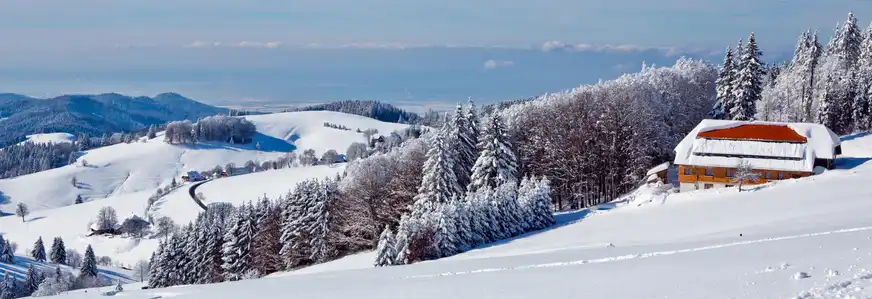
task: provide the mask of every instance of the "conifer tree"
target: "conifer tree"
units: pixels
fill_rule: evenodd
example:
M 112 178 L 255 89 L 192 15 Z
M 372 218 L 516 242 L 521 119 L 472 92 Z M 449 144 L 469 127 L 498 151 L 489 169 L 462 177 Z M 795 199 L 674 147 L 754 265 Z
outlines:
M 46 253 L 42 238 L 40 236 L 36 242 L 35 241 L 34 247 L 31 252 L 31 256 L 37 261 L 41 262 L 45 262 L 46 260 Z
M 279 253 L 281 249 L 281 210 L 272 203 L 268 198 L 264 197 L 257 205 L 258 214 L 257 226 L 258 228 L 253 238 L 252 252 L 253 256 L 253 267 L 262 274 L 266 275 L 280 270 L 281 261 L 279 257 Z
M 2 248 L 2 252 L 0 252 L 0 263 L 4 263 L 11 264 L 14 262 L 14 254 L 13 249 L 9 240 L 7 240 L 9 239 L 5 240 L 5 244 Z
M 331 179 L 327 179 L 322 183 L 317 185 L 316 192 L 312 198 L 312 203 L 308 211 L 308 215 L 311 219 L 307 229 L 307 233 L 310 237 L 309 243 L 311 247 L 311 252 L 309 258 L 311 262 L 324 262 L 329 260 L 335 253 L 334 249 L 328 241 L 328 235 L 330 232 L 330 215 L 329 208 L 332 199 L 337 192 L 335 183 Z
M 66 264 L 66 251 L 65 246 L 63 240 L 59 237 L 55 237 L 52 246 L 51 251 L 49 254 L 49 259 L 53 262 L 59 264 Z
M 490 119 L 482 135 L 480 148 L 481 152 L 473 168 L 470 185 L 467 189 L 473 192 L 485 186 L 495 188 L 500 185 L 508 182 L 517 183 L 518 179 L 518 165 L 501 118 L 498 114 L 494 114 Z
M 393 233 L 390 229 L 387 225 L 382 232 L 380 236 L 376 252 L 377 252 L 377 255 L 374 266 L 387 266 L 394 265 L 396 258 L 397 253 L 396 250 L 395 237 Z
M 747 44 L 740 56 L 739 63 L 737 67 L 738 72 L 733 85 L 735 89 L 733 99 L 733 105 L 731 105 L 729 113 L 733 120 L 749 121 L 755 119 L 756 111 L 756 103 L 761 99 L 762 93 L 764 69 L 759 57 L 762 55 L 756 43 L 756 39 L 753 31 L 749 37 Z
M 232 227 L 228 230 L 224 237 L 223 252 L 223 268 L 225 271 L 225 277 L 227 281 L 241 280 L 251 269 L 251 239 L 254 234 L 253 217 L 254 219 L 253 207 L 248 203 L 239 208 L 236 213 Z
M 146 139 L 151 139 L 156 138 L 156 131 L 154 125 L 150 125 L 146 136 L 148 138 Z
M 80 277 L 84 277 L 97 278 L 98 274 L 98 270 L 96 256 L 90 244 L 86 249 L 84 258 L 83 263 L 80 269 Z
M 457 105 L 455 113 L 449 123 L 450 127 L 450 132 L 448 136 L 451 145 L 450 148 L 453 152 L 455 158 L 454 173 L 458 183 L 464 191 L 470 182 L 471 171 L 478 156 L 477 145 L 474 140 L 471 121 L 467 118 L 469 114 L 463 109 L 461 105 Z
M 437 217 L 437 224 L 434 236 L 434 241 L 436 249 L 435 257 L 438 258 L 450 256 L 459 252 L 458 245 L 460 242 L 457 237 L 454 209 L 454 202 L 450 203 L 440 204 L 438 208 L 432 216 Z
M 735 72 L 733 52 L 731 47 L 727 47 L 725 54 L 724 60 L 717 78 L 716 84 L 717 94 L 716 102 L 709 115 L 713 119 L 730 119 L 729 110 L 731 107 L 734 87 L 733 86 Z
M 37 271 L 31 263 L 28 270 L 25 282 L 25 288 L 24 292 L 25 292 L 24 296 L 29 296 L 35 292 L 43 281 L 45 279 L 41 272 Z
M 451 148 L 450 140 L 446 136 L 449 132 L 449 126 L 446 124 L 436 135 L 427 153 L 427 158 L 423 170 L 423 177 L 419 189 L 412 208 L 413 213 L 422 213 L 434 210 L 438 204 L 449 202 L 456 195 L 461 194 L 462 190 L 458 183 L 457 178 L 454 173 L 455 160 Z

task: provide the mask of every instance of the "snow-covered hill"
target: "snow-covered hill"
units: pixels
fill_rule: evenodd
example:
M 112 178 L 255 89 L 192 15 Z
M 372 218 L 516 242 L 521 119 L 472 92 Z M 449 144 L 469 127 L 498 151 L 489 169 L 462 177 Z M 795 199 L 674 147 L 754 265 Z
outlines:
M 60 143 L 64 142 L 68 143 L 73 141 L 77 138 L 73 135 L 68 133 L 45 133 L 39 134 L 27 135 L 25 140 L 20 143 L 30 142 L 39 143 Z
M 296 112 L 271 115 L 248 116 L 258 127 L 258 133 L 251 144 L 204 143 L 185 146 L 165 144 L 161 135 L 152 140 L 110 146 L 91 150 L 78 159 L 87 161 L 88 167 L 78 164 L 0 181 L 0 191 L 4 199 L 0 201 L 0 211 L 11 213 L 18 202 L 28 203 L 32 212 L 24 223 L 17 217 L 0 217 L 0 231 L 4 237 L 20 244 L 31 244 L 40 236 L 47 240 L 60 235 L 68 247 L 82 253 L 90 243 L 98 256 L 110 256 L 115 260 L 130 264 L 149 257 L 157 245 L 157 240 L 138 241 L 121 237 L 86 237 L 87 227 L 101 208 L 111 205 L 122 219 L 132 214 L 143 216 L 147 206 L 147 200 L 159 186 L 165 186 L 188 170 L 205 170 L 232 162 L 241 166 L 248 160 L 263 161 L 275 159 L 295 149 L 315 148 L 316 152 L 334 148 L 342 154 L 351 143 L 365 141 L 363 134 L 324 127 L 323 123 L 328 122 L 352 128 L 375 128 L 383 135 L 405 126 L 342 113 L 317 111 L 313 112 Z M 223 201 L 237 204 L 264 196 L 278 196 L 291 190 L 297 182 L 310 178 L 333 176 L 343 171 L 344 165 L 289 168 L 218 179 L 201 187 L 208 203 Z M 181 225 L 193 219 L 202 209 L 192 201 L 185 186 L 162 198 L 150 211 L 153 217 L 168 216 Z M 86 199 L 84 204 L 73 204 L 77 194 Z M 18 253 L 23 253 L 26 246 L 21 246 Z M 261 146 L 259 151 L 254 148 L 258 142 Z
M 72 205 L 77 195 L 81 195 L 86 201 L 142 192 L 152 192 L 159 186 L 165 185 L 188 170 L 206 170 L 232 162 L 240 166 L 249 160 L 260 161 L 273 160 L 296 148 L 303 149 L 314 149 L 319 156 L 328 149 L 334 149 L 343 154 L 352 142 L 364 142 L 365 138 L 354 130 L 373 128 L 378 130 L 381 135 L 407 127 L 406 125 L 387 123 L 364 117 L 336 112 L 313 111 L 251 116 L 246 117 L 257 125 L 258 133 L 251 144 L 203 143 L 191 146 L 170 145 L 163 142 L 161 136 L 143 143 L 119 144 L 87 151 L 78 161 L 87 161 L 87 167 L 79 164 L 0 181 L 0 211 L 12 212 L 14 204 L 21 202 L 28 204 L 33 211 Z M 324 122 L 342 125 L 353 129 L 349 131 L 324 127 Z M 58 139 L 60 134 L 46 134 L 34 140 Z M 260 151 L 256 150 L 255 144 L 260 144 Z
M 309 111 L 305 112 L 293 112 L 251 116 L 245 117 L 255 124 L 260 132 L 266 135 L 291 142 L 299 149 L 314 149 L 318 155 L 328 150 L 333 149 L 343 154 L 352 142 L 364 142 L 365 140 L 357 130 L 376 129 L 379 134 L 386 136 L 392 132 L 406 128 L 408 125 L 378 121 L 367 117 L 330 111 Z M 351 130 L 343 130 L 325 127 L 325 122 L 346 127 Z
M 838 160 L 839 169 L 817 176 L 760 186 L 745 192 L 729 189 L 711 190 L 669 195 L 665 200 L 613 203 L 594 210 L 585 210 L 557 215 L 562 225 L 556 228 L 497 243 L 446 259 L 399 267 L 371 268 L 371 253 L 364 253 L 292 273 L 280 273 L 268 278 L 210 285 L 188 286 L 126 292 L 127 298 L 149 298 L 171 294 L 175 298 L 199 298 L 282 297 L 291 294 L 303 294 L 309 298 L 529 298 L 866 298 L 872 295 L 872 218 L 867 215 L 872 206 L 872 191 L 866 187 L 872 174 L 872 136 L 844 137 L 844 156 Z M 96 298 L 91 294 L 76 294 L 66 298 Z

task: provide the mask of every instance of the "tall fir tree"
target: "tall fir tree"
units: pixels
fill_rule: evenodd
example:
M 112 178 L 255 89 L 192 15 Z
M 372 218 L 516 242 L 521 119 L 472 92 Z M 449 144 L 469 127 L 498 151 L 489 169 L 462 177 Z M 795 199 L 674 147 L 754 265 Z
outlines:
M 754 33 L 752 32 L 749 37 L 747 44 L 740 56 L 737 75 L 734 82 L 734 89 L 733 105 L 731 105 L 729 114 L 733 120 L 748 121 L 755 119 L 756 111 L 756 103 L 761 99 L 763 83 L 764 67 L 759 58 L 762 54 L 757 45 Z
M 91 245 L 88 245 L 85 252 L 83 261 L 82 265 L 80 269 L 80 277 L 84 277 L 97 278 L 98 274 L 99 274 L 98 270 L 97 261 L 95 254 Z
M 313 200 L 308 212 L 307 217 L 311 218 L 307 233 L 310 237 L 309 244 L 311 246 L 310 261 L 317 263 L 328 261 L 335 255 L 335 251 L 328 239 L 329 238 L 331 221 L 330 206 L 332 200 L 337 192 L 337 184 L 330 179 L 326 179 L 317 186 L 316 192 L 312 198 Z
M 484 187 L 495 188 L 500 185 L 509 182 L 518 183 L 518 163 L 513 151 L 507 131 L 503 125 L 501 117 L 497 114 L 493 114 L 490 118 L 480 140 L 480 146 L 481 152 L 473 168 L 470 186 L 466 189 L 473 192 Z
M 449 139 L 451 144 L 450 148 L 455 156 L 454 173 L 458 183 L 464 192 L 470 181 L 471 170 L 478 156 L 477 145 L 474 140 L 471 122 L 468 118 L 468 113 L 458 103 L 456 110 L 449 123 L 450 127 Z
M 722 65 L 716 81 L 716 94 L 717 92 L 716 102 L 709 115 L 712 119 L 730 119 L 729 112 L 731 108 L 733 93 L 733 89 L 734 77 L 736 73 L 734 63 L 733 51 L 731 47 L 727 47 Z
M 9 240 L 7 240 L 9 239 L 5 240 L 5 244 L 2 248 L 2 252 L 0 252 L 0 263 L 14 264 L 14 254 L 13 249 Z
M 279 255 L 281 248 L 281 210 L 272 203 L 268 198 L 264 197 L 257 205 L 258 215 L 257 225 L 258 229 L 255 233 L 253 240 L 252 250 L 253 256 L 253 266 L 260 273 L 266 275 L 280 270 L 281 261 Z
M 31 264 L 28 269 L 27 275 L 25 281 L 25 296 L 29 296 L 38 289 L 39 286 L 45 279 L 44 275 L 39 271 L 34 268 L 32 264 Z
M 251 239 L 254 235 L 253 224 L 254 213 L 250 203 L 240 207 L 237 211 L 232 225 L 224 236 L 223 253 L 223 268 L 225 272 L 225 279 L 229 281 L 239 280 L 244 278 L 251 268 Z
M 31 256 L 36 260 L 40 262 L 45 262 L 46 260 L 46 253 L 42 238 L 40 236 L 36 242 L 35 241 L 34 247 L 31 252 Z
M 802 79 L 801 84 L 802 96 L 801 100 L 802 110 L 802 121 L 807 122 L 814 122 L 816 117 L 813 113 L 813 106 L 818 78 L 816 75 L 817 71 L 823 51 L 823 48 L 820 43 L 817 30 L 810 37 L 805 48 L 804 59 L 803 57 L 801 68 L 799 71 Z
M 59 237 L 55 237 L 52 244 L 51 250 L 49 255 L 49 259 L 53 262 L 59 264 L 66 264 L 66 251 L 65 246 L 63 240 Z
M 438 204 L 446 203 L 456 196 L 462 193 L 462 189 L 459 185 L 457 178 L 454 173 L 454 168 L 456 161 L 451 148 L 450 139 L 446 137 L 449 133 L 450 127 L 446 123 L 432 140 L 432 143 L 427 153 L 427 158 L 423 170 L 423 176 L 418 193 L 415 197 L 412 209 L 413 213 L 421 213 L 434 210 Z
M 387 266 L 394 265 L 396 258 L 397 253 L 396 250 L 395 237 L 389 226 L 386 226 L 382 232 L 380 236 L 376 251 L 377 255 L 374 265 L 378 267 L 379 266 Z

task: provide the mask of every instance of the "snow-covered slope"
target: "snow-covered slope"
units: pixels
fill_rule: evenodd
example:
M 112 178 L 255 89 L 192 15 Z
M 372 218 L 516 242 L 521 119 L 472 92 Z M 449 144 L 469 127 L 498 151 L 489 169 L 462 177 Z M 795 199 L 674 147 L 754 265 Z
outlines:
M 364 117 L 336 112 L 314 111 L 252 116 L 247 117 L 258 126 L 258 133 L 251 144 L 241 144 L 206 143 L 189 146 L 170 145 L 163 142 L 161 136 L 143 143 L 120 144 L 91 150 L 78 159 L 87 161 L 88 166 L 74 165 L 0 181 L 0 211 L 11 212 L 16 203 L 25 202 L 33 210 L 61 207 L 72 204 L 78 194 L 87 201 L 100 199 L 113 196 L 143 192 L 152 192 L 159 186 L 165 185 L 188 170 L 208 170 L 217 165 L 223 166 L 231 162 L 241 166 L 248 160 L 262 161 L 275 159 L 294 149 L 315 149 L 317 156 L 331 148 L 343 154 L 351 143 L 365 141 L 363 135 L 354 130 L 374 128 L 384 135 L 407 125 L 387 123 Z M 324 122 L 342 125 L 353 129 L 348 131 L 324 127 Z M 60 138 L 61 134 L 43 134 L 36 139 Z M 256 150 L 255 144 L 260 144 L 260 151 Z M 74 177 L 78 184 L 73 184 Z
M 251 116 L 245 117 L 256 125 L 259 131 L 266 135 L 291 142 L 299 149 L 313 149 L 319 155 L 330 149 L 343 153 L 353 142 L 364 142 L 365 138 L 356 130 L 376 129 L 380 135 L 387 135 L 394 131 L 404 129 L 408 125 L 383 122 L 361 116 L 329 111 L 310 111 L 306 112 L 292 112 Z M 343 130 L 325 127 L 325 122 L 347 127 L 351 130 Z
M 341 154 L 351 143 L 365 140 L 362 134 L 323 127 L 323 121 L 351 127 L 376 128 L 384 135 L 394 128 L 404 128 L 406 125 L 388 124 L 376 120 L 335 112 L 294 112 L 274 115 L 250 116 L 257 124 L 259 132 L 252 144 L 236 145 L 217 143 L 207 143 L 190 146 L 169 145 L 163 142 L 162 136 L 143 142 L 116 145 L 90 150 L 80 160 L 87 160 L 88 167 L 79 164 L 0 181 L 0 211 L 10 213 L 19 201 L 29 205 L 32 212 L 24 223 L 17 217 L 0 217 L 0 231 L 4 237 L 20 244 L 31 244 L 40 236 L 48 240 L 60 235 L 68 247 L 81 252 L 91 243 L 98 256 L 110 256 L 115 260 L 130 264 L 142 259 L 148 259 L 157 245 L 157 240 L 136 241 L 121 237 L 85 237 L 87 227 L 102 207 L 111 206 L 122 219 L 132 214 L 143 216 L 147 206 L 147 200 L 159 186 L 165 186 L 188 170 L 207 170 L 217 165 L 225 165 L 231 162 L 241 166 L 248 160 L 271 160 L 284 155 L 296 147 L 285 139 L 295 135 L 295 143 L 302 150 L 311 145 L 337 149 Z M 222 201 L 236 204 L 258 198 L 266 194 L 271 197 L 286 193 L 302 180 L 336 175 L 344 170 L 344 164 L 283 169 L 219 179 L 205 184 L 197 191 L 205 194 L 208 203 Z M 186 185 L 163 198 L 150 211 L 153 216 L 168 216 L 181 225 L 193 219 L 202 209 L 191 200 Z M 72 205 L 78 194 L 86 200 L 84 204 Z M 19 252 L 23 254 L 26 246 L 20 246 Z M 260 152 L 254 148 L 259 142 Z
M 42 134 L 35 134 L 26 136 L 26 140 L 21 142 L 22 143 L 26 142 L 43 143 L 68 143 L 73 141 L 77 138 L 71 134 L 65 133 L 44 133 Z
M 731 188 L 669 195 L 663 200 L 650 200 L 643 204 L 613 204 L 596 211 L 585 210 L 558 215 L 563 226 L 481 248 L 449 258 L 407 266 L 372 268 L 366 252 L 301 272 L 275 275 L 269 278 L 228 283 L 131 291 L 125 294 L 130 298 L 150 298 L 160 295 L 181 299 L 198 298 L 284 297 L 290 294 L 303 294 L 309 298 L 540 298 L 867 298 L 872 294 L 872 219 L 867 213 L 872 207 L 872 191 L 867 186 L 872 173 L 872 136 L 845 137 L 838 169 L 817 176 L 760 186 L 743 193 Z M 77 294 L 66 298 L 97 298 L 92 294 Z
M 264 196 L 275 199 L 288 193 L 298 183 L 311 178 L 319 178 L 334 177 L 345 169 L 345 163 L 330 165 L 321 165 L 306 167 L 290 168 L 260 172 L 245 175 L 235 176 L 213 180 L 200 186 L 196 189 L 196 193 L 202 193 L 205 198 L 204 204 L 223 202 L 239 205 L 246 202 L 256 200 Z M 172 193 L 159 202 L 153 213 L 157 216 L 168 216 L 178 223 L 186 223 L 195 219 L 197 214 L 189 212 L 200 208 L 191 199 L 186 187 Z
M 30 266 L 37 270 L 45 272 L 51 272 L 55 271 L 56 267 L 60 267 L 62 272 L 69 272 L 77 276 L 80 270 L 64 265 L 60 265 L 49 262 L 40 262 L 28 257 L 16 256 L 13 260 L 13 264 L 0 263 L 0 272 L 3 276 L 7 272 L 20 281 L 24 281 Z M 119 280 L 123 283 L 129 283 L 134 281 L 131 278 L 132 273 L 128 270 L 114 268 L 112 267 L 98 266 L 100 275 L 104 278 L 114 282 Z

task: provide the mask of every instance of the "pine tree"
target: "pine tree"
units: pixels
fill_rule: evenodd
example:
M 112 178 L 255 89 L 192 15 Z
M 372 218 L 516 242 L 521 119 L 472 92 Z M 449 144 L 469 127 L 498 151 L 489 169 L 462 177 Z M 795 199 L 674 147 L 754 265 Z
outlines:
M 156 138 L 156 131 L 154 125 L 150 125 L 146 136 L 148 138 L 146 139 L 151 139 Z
M 752 32 L 749 37 L 748 42 L 744 50 L 741 54 L 740 63 L 737 68 L 738 72 L 734 82 L 734 93 L 733 104 L 729 113 L 733 120 L 749 121 L 755 119 L 756 111 L 756 103 L 761 99 L 762 93 L 764 69 L 760 59 L 762 53 L 757 46 L 754 33 Z
M 45 278 L 41 272 L 35 270 L 32 264 L 28 267 L 28 270 L 25 282 L 25 296 L 29 296 L 38 289 L 39 285 L 43 282 Z
M 733 52 L 731 47 L 727 47 L 722 67 L 718 75 L 716 83 L 717 95 L 717 100 L 709 115 L 713 119 L 730 119 L 730 115 L 728 113 L 731 108 L 734 87 L 733 87 L 735 71 L 733 63 L 734 61 Z
M 473 192 L 486 186 L 493 188 L 508 182 L 517 183 L 518 179 L 518 165 L 501 118 L 498 114 L 494 114 L 490 119 L 482 135 L 480 147 L 481 152 L 473 168 L 473 172 L 470 185 L 467 189 Z
M 305 264 L 310 253 L 310 246 L 308 246 L 308 239 L 304 232 L 310 222 L 311 218 L 307 217 L 310 206 L 310 198 L 314 192 L 316 183 L 312 180 L 308 180 L 297 184 L 293 192 L 287 195 L 282 206 L 282 234 L 281 238 L 282 248 L 280 251 L 281 258 L 286 269 L 290 270 Z
M 37 261 L 41 262 L 45 262 L 46 260 L 46 253 L 42 238 L 40 236 L 36 242 L 35 241 L 34 247 L 31 252 L 31 256 Z
M 818 77 L 817 79 L 816 74 L 822 53 L 822 47 L 819 41 L 817 30 L 810 37 L 806 46 L 803 60 L 799 70 L 802 80 L 801 86 L 802 94 L 801 100 L 802 110 L 802 121 L 807 122 L 814 122 L 816 117 L 813 114 L 813 105 Z
M 325 262 L 335 255 L 335 250 L 328 241 L 328 235 L 330 232 L 330 217 L 329 206 L 336 192 L 336 187 L 335 183 L 328 179 L 323 184 L 318 184 L 312 204 L 308 211 L 307 217 L 311 218 L 307 233 L 310 237 L 309 245 L 311 246 L 311 251 L 309 259 L 314 262 Z
M 121 283 L 121 282 L 120 278 L 118 281 L 117 279 L 117 283 L 115 289 L 116 292 L 121 292 L 123 291 L 123 287 Z
M 465 113 L 468 127 L 467 131 L 467 135 L 469 136 L 471 143 L 475 149 L 476 157 L 478 156 L 479 150 L 478 148 L 480 132 L 480 122 L 477 110 L 473 101 L 470 96 L 468 100 L 467 110 L 466 108 Z
M 156 288 L 169 286 L 166 273 L 166 261 L 163 259 L 165 254 L 166 246 L 166 242 L 160 241 L 157 249 L 153 252 L 149 261 L 149 273 L 148 286 L 151 288 Z
M 222 252 L 224 232 L 223 234 L 219 225 L 211 225 L 208 232 L 207 239 L 204 246 L 204 252 L 200 262 L 202 272 L 197 276 L 199 277 L 197 283 L 202 283 L 200 284 L 221 282 L 224 280 L 222 267 L 223 263 L 223 250 Z
M 81 195 L 77 195 L 75 200 L 74 202 L 75 204 L 79 204 L 83 203 L 83 199 Z
M 270 200 L 265 197 L 257 205 L 258 216 L 257 225 L 258 228 L 253 238 L 252 252 L 253 256 L 253 267 L 262 274 L 266 275 L 280 270 L 281 261 L 279 257 L 279 253 L 281 249 L 281 213 L 280 209 L 274 206 Z
M 446 124 L 436 135 L 432 142 L 431 146 L 427 153 L 427 158 L 423 170 L 423 178 L 417 195 L 414 200 L 412 211 L 415 213 L 421 213 L 434 210 L 438 204 L 449 202 L 455 196 L 461 194 L 462 190 L 458 183 L 457 178 L 454 173 L 454 166 L 456 162 L 453 156 L 450 141 L 446 136 L 449 132 L 449 126 Z
M 252 269 L 251 256 L 251 241 L 254 234 L 254 211 L 249 202 L 238 209 L 234 219 L 233 225 L 227 232 L 224 237 L 223 252 L 223 258 L 224 263 L 222 267 L 225 271 L 225 278 L 229 281 L 240 280 Z
M 80 269 L 80 277 L 84 277 L 97 278 L 98 274 L 98 270 L 96 257 L 92 248 L 90 244 L 86 249 L 83 263 Z
M 396 258 L 397 253 L 396 250 L 395 237 L 393 233 L 390 229 L 387 225 L 382 232 L 380 236 L 376 252 L 377 252 L 377 255 L 374 266 L 387 266 L 394 265 Z
M 434 241 L 437 251 L 436 258 L 451 256 L 459 252 L 458 245 L 460 242 L 457 237 L 454 209 L 454 202 L 449 203 L 440 204 L 433 216 L 438 217 L 436 230 L 434 236 Z
M 0 252 L 0 263 L 14 264 L 14 254 L 13 249 L 9 240 L 7 240 L 9 239 L 5 240 L 5 244 L 2 249 L 2 252 Z
M 450 131 L 448 135 L 450 147 L 455 158 L 454 173 L 458 183 L 464 191 L 470 182 L 471 170 L 478 156 L 477 145 L 472 137 L 474 133 L 469 119 L 467 119 L 468 115 L 463 109 L 461 105 L 457 105 L 455 113 L 449 123 Z
M 0 289 L 0 299 L 13 299 L 17 297 L 17 287 L 15 279 L 10 275 L 10 271 L 5 271 L 5 275 L 3 279 L 2 286 Z
M 539 228 L 545 228 L 554 225 L 556 222 L 553 216 L 551 192 L 550 181 L 543 176 L 535 185 L 536 194 L 534 207 L 533 211 L 538 220 Z
M 59 237 L 55 237 L 52 246 L 51 251 L 49 254 L 49 259 L 53 262 L 59 264 L 66 264 L 66 252 L 63 240 Z

